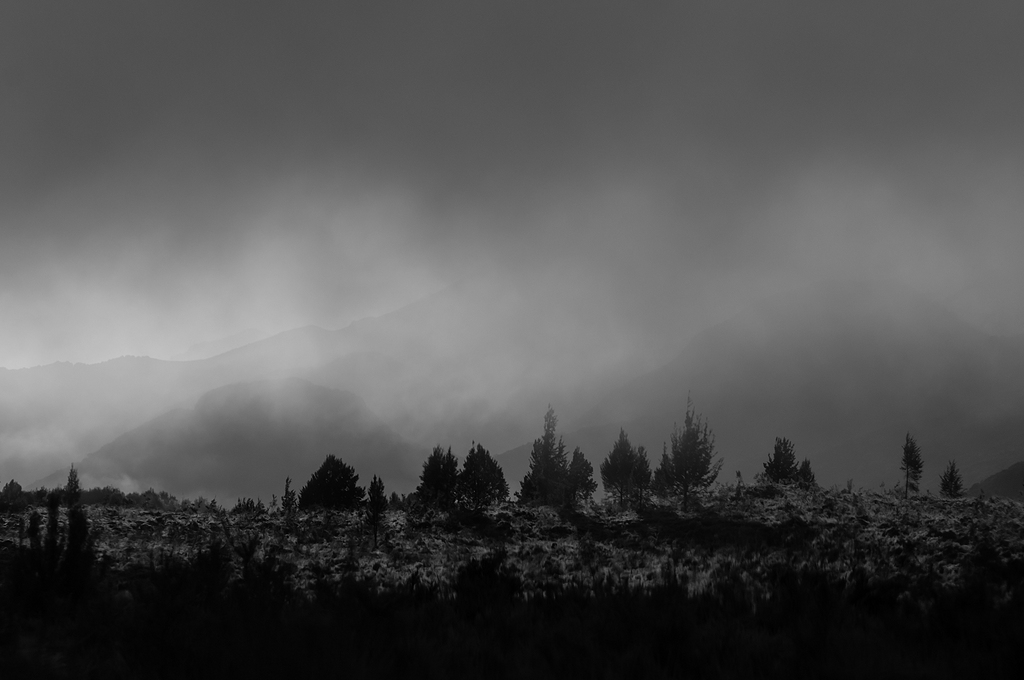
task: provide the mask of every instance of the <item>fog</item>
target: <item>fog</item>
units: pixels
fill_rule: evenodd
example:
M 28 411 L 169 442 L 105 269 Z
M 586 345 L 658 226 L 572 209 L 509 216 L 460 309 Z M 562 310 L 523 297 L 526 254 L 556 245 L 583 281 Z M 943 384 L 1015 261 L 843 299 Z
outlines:
M 94 363 L 125 355 L 178 358 L 191 347 L 257 329 L 262 337 L 310 324 L 332 330 L 398 309 L 462 282 L 518 292 L 523 322 L 510 328 L 500 304 L 469 309 L 459 323 L 497 333 L 490 343 L 516 358 L 485 390 L 514 396 L 531 346 L 552 385 L 569 378 L 539 356 L 552 344 L 568 348 L 579 367 L 643 372 L 674 358 L 695 335 L 766 297 L 838 277 L 895 281 L 937 299 L 989 334 L 1024 334 L 1021 208 L 1024 201 L 1024 92 L 1019 86 L 1024 8 L 1006 3 L 856 3 L 844 8 L 813 3 L 306 3 L 299 9 L 271 3 L 7 2 L 0 16 L 0 366 L 13 369 L 64 361 Z M 450 339 L 450 326 L 423 332 Z

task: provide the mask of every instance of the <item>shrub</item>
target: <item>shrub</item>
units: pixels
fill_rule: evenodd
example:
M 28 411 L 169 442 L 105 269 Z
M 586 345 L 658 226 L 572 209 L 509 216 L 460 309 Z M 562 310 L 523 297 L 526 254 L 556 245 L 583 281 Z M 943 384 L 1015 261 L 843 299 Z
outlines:
M 328 455 L 323 463 L 300 491 L 298 500 L 299 508 L 304 510 L 315 507 L 321 507 L 327 509 L 354 509 L 364 501 L 365 489 L 357 486 L 358 476 L 353 468 L 333 455 Z

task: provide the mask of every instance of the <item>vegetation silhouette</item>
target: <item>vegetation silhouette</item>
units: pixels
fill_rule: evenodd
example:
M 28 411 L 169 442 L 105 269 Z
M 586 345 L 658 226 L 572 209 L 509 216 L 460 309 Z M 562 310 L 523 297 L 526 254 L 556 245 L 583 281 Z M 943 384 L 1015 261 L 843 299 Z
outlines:
M 919 483 L 923 470 L 923 461 L 920 448 L 908 431 L 902 453 L 901 465 L 900 469 L 905 473 L 905 498 L 909 498 L 909 493 L 912 489 L 915 493 L 919 491 Z
M 664 448 L 661 462 L 654 476 L 654 486 L 656 493 L 663 497 L 681 497 L 683 505 L 683 510 L 687 510 L 692 496 L 710 487 L 717 479 L 724 461 L 720 459 L 715 461 L 714 435 L 701 415 L 695 413 L 692 401 L 688 396 L 683 429 L 676 424 L 671 435 L 671 457 Z
M 354 509 L 364 501 L 365 490 L 357 485 L 358 477 L 353 467 L 346 464 L 334 455 L 328 455 L 321 466 L 301 489 L 298 500 L 299 509 L 309 509 L 317 506 L 326 509 Z

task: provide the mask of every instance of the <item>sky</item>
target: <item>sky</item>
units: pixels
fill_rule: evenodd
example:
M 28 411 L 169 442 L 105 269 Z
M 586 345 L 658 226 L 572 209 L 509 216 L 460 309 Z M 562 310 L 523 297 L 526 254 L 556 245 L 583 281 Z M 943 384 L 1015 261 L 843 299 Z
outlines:
M 598 310 L 606 326 L 634 329 L 614 338 L 655 348 L 671 347 L 761 296 L 837 276 L 893 279 L 933 294 L 993 333 L 1023 333 L 1024 196 L 1024 4 L 1006 2 L 709 2 L 705 3 L 583 2 L 37 2 L 0 5 L 0 367 L 17 368 L 59 361 L 96 362 L 123 355 L 174 356 L 195 345 L 252 328 L 268 333 L 309 324 L 332 328 L 392 310 L 469 277 L 495 277 L 563 298 L 566 329 L 573 329 L 575 309 Z

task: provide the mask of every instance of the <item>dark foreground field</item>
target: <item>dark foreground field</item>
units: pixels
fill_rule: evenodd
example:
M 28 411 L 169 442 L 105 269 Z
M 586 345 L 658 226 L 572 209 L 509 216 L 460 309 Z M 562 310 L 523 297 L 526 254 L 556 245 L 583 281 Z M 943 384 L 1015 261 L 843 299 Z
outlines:
M 582 512 L 501 505 L 479 515 L 389 513 L 377 546 L 358 513 L 272 514 L 176 513 L 96 507 L 40 515 L 36 532 L 29 513 L 0 515 L 0 678 L 386 677 L 739 677 L 1021 677 L 1024 659 L 1024 505 L 1004 500 L 902 499 L 892 492 L 804 491 L 757 485 L 741 490 L 723 487 L 686 513 L 671 505 L 624 513 L 599 505 Z

